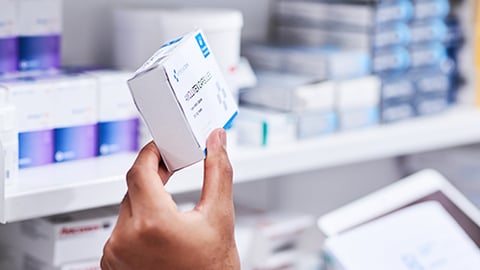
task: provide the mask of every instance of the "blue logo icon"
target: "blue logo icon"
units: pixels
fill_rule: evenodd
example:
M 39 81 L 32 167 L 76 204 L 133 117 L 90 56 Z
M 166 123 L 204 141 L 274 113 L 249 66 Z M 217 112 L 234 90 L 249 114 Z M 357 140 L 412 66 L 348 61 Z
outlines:
M 179 79 L 178 74 L 176 69 L 174 69 L 173 73 L 175 74 L 173 76 L 177 83 L 179 82 Z
M 203 54 L 204 58 L 207 58 L 210 54 L 210 53 L 209 49 L 201 33 L 200 33 L 198 34 L 197 34 L 195 38 L 196 38 L 197 43 L 199 46 Z

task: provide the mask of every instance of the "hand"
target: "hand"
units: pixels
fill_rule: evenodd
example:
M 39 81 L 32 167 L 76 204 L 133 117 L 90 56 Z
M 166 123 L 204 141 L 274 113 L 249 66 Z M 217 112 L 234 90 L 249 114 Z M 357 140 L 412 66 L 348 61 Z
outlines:
M 102 270 L 158 270 L 162 269 L 173 270 L 240 270 L 240 265 L 234 237 L 234 213 L 232 189 L 232 181 L 233 171 L 226 152 L 226 135 L 224 129 L 217 129 L 208 137 L 207 146 L 208 153 L 204 163 L 204 179 L 201 199 L 192 212 L 182 213 L 178 212 L 176 205 L 171 196 L 164 187 L 172 174 L 167 171 L 155 144 L 151 142 L 141 150 L 134 164 L 127 174 L 128 191 L 121 205 L 118 221 L 111 235 L 104 248 L 104 253 L 101 263 Z

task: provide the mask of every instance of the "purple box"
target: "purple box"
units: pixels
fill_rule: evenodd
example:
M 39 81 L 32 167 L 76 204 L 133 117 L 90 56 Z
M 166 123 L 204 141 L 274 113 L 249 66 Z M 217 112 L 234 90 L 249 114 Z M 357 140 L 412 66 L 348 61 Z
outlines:
M 139 121 L 138 117 L 133 119 L 106 122 L 102 122 L 98 124 L 98 138 L 99 142 L 98 155 L 103 156 L 122 152 L 137 151 L 139 147 Z
M 18 40 L 15 36 L 10 38 L 0 38 L 0 74 L 5 73 L 11 73 L 17 71 L 18 65 Z
M 19 168 L 25 168 L 39 166 L 54 163 L 54 130 L 43 130 L 39 131 L 25 132 L 19 133 Z
M 57 128 L 55 130 L 55 155 L 54 153 L 55 162 L 62 162 L 83 159 L 95 157 L 97 153 L 97 127 L 96 123 L 91 125 L 77 126 L 73 127 Z
M 59 35 L 51 35 L 47 36 L 20 36 L 18 40 L 18 69 L 22 71 L 37 70 L 41 70 L 58 69 L 60 66 L 60 55 L 61 39 Z

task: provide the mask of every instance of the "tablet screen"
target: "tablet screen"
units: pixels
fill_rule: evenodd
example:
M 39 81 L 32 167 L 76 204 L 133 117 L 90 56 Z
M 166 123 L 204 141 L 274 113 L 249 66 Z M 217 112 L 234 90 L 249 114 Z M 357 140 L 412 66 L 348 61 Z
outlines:
M 437 191 L 414 201 L 398 208 L 383 215 L 377 217 L 361 224 L 357 226 L 350 228 L 342 232 L 345 232 L 355 228 L 372 221 L 388 215 L 397 211 L 419 203 L 431 201 L 435 201 L 441 204 L 446 211 L 451 215 L 460 226 L 480 249 L 480 227 L 469 217 L 453 202 L 441 191 Z

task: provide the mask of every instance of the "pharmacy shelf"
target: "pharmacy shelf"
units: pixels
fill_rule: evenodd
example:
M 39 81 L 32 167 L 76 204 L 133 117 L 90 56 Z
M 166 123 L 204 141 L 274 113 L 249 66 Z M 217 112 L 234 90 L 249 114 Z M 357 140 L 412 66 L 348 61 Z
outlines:
M 358 162 L 385 158 L 443 148 L 480 142 L 480 110 L 469 108 L 455 108 L 441 115 L 412 120 L 406 122 L 341 133 L 313 140 L 307 140 L 270 148 L 230 148 L 230 155 L 234 169 L 234 178 L 236 183 L 292 174 L 310 170 L 326 168 Z M 1 221 L 9 222 L 97 207 L 119 203 L 124 195 L 126 188 L 124 178 L 126 172 L 135 158 L 135 154 L 124 154 L 30 169 L 21 170 L 17 183 L 6 187 L 0 210 Z M 203 171 L 200 163 L 175 174 L 166 188 L 172 193 L 179 193 L 200 189 Z

